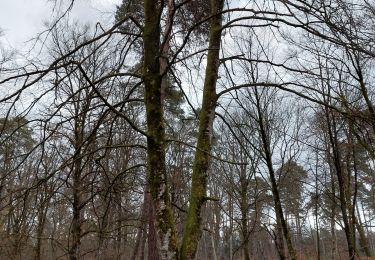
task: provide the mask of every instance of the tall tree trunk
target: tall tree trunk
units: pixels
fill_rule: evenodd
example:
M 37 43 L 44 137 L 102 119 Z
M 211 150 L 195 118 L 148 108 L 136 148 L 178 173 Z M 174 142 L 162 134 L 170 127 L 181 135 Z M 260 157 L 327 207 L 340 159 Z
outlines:
M 82 126 L 77 121 L 75 124 L 75 143 L 74 145 L 75 153 L 73 157 L 73 180 L 72 188 L 73 196 L 72 213 L 73 215 L 71 227 L 72 241 L 70 248 L 69 254 L 70 260 L 79 260 L 81 241 L 81 205 L 82 201 L 81 194 L 81 181 L 82 159 L 81 152 L 83 140 L 82 132 L 83 134 Z
M 47 213 L 47 210 L 49 206 L 49 202 L 50 198 L 48 193 L 47 195 L 48 190 L 45 183 L 44 188 L 42 192 L 45 192 L 47 199 L 43 196 L 41 196 L 40 203 L 41 203 L 38 214 L 37 236 L 36 253 L 35 259 L 38 260 L 42 259 L 43 252 L 42 251 L 42 238 L 45 226 L 46 217 Z
M 70 260 L 76 260 L 80 259 L 80 253 L 82 229 L 83 203 L 83 193 L 82 172 L 86 164 L 83 157 L 84 153 L 85 131 L 85 125 L 88 113 L 91 104 L 91 100 L 90 94 L 86 93 L 86 95 L 81 92 L 79 92 L 74 101 L 74 136 L 73 143 L 74 153 L 72 157 L 72 191 L 73 195 L 72 204 L 72 214 L 73 214 L 71 227 L 72 241 L 69 251 L 69 256 Z M 84 98 L 84 102 L 80 101 Z
M 303 247 L 303 244 L 302 239 L 303 241 L 302 232 L 302 223 L 300 214 L 297 210 L 297 213 L 295 217 L 296 219 L 297 234 L 297 238 L 296 245 L 295 245 L 302 254 L 305 251 Z
M 83 157 L 83 149 L 85 134 L 85 125 L 88 111 L 89 111 L 91 100 L 88 95 L 86 96 L 87 100 L 82 105 L 79 101 L 82 97 L 80 93 L 77 97 L 74 107 L 74 113 L 75 117 L 74 122 L 74 137 L 73 141 L 74 153 L 72 157 L 73 160 L 72 165 L 72 194 L 73 192 L 72 213 L 73 215 L 71 227 L 72 243 L 70 247 L 69 254 L 70 260 L 76 260 L 80 259 L 81 236 L 82 234 L 82 222 L 83 210 L 82 173 L 84 166 L 85 168 L 85 163 Z
M 334 116 L 331 117 L 327 107 L 325 110 L 326 119 L 328 124 L 328 133 L 330 144 L 332 149 L 333 165 L 338 179 L 339 189 L 339 194 L 340 206 L 343 220 L 344 224 L 344 229 L 346 237 L 348 248 L 349 259 L 354 260 L 356 255 L 355 240 L 355 236 L 350 219 L 350 213 L 351 205 L 350 198 L 348 198 L 349 190 L 347 176 L 344 175 L 341 159 L 341 153 L 338 144 L 336 124 Z
M 80 253 L 81 237 L 81 210 L 80 179 L 80 168 L 79 168 L 74 172 L 73 183 L 73 203 L 72 208 L 73 216 L 71 228 L 72 237 L 72 241 L 69 254 L 70 256 L 70 260 L 78 260 L 79 258 Z
M 316 154 L 316 159 L 315 178 L 315 185 L 314 208 L 315 221 L 316 233 L 316 240 L 317 256 L 317 260 L 320 260 L 321 258 L 320 238 L 319 221 L 319 191 L 318 184 L 319 186 L 318 175 L 318 151 Z
M 280 260 L 286 260 L 287 258 L 286 252 L 285 249 L 284 240 L 283 231 L 279 214 L 276 212 L 276 235 L 275 239 L 276 247 Z
M 368 242 L 366 238 L 365 232 L 363 228 L 363 225 L 360 218 L 360 217 L 359 213 L 358 216 L 354 216 L 355 220 L 356 228 L 358 230 L 359 238 L 359 244 L 361 248 L 367 257 L 371 257 L 371 253 Z M 358 213 L 358 210 L 357 211 Z
M 336 195 L 336 187 L 334 175 L 334 168 L 329 152 L 327 152 L 326 157 L 327 157 L 330 175 L 331 195 L 330 202 L 331 200 L 330 207 L 330 217 L 329 215 L 330 222 L 331 244 L 331 251 L 330 255 L 332 260 L 334 260 L 336 257 L 337 248 L 336 243 L 337 245 L 336 238 L 336 208 L 337 204 Z M 328 136 L 325 135 L 325 143 L 327 144 L 326 151 L 330 151 L 331 150 L 331 146 L 329 143 Z
M 147 132 L 148 182 L 152 198 L 154 212 L 156 220 L 156 224 L 158 235 L 158 247 L 160 250 L 161 259 L 173 259 L 177 257 L 177 243 L 173 215 L 167 181 L 167 175 L 165 163 L 165 136 L 163 107 L 161 85 L 162 77 L 160 74 L 160 26 L 160 16 L 163 9 L 159 1 L 144 0 L 145 18 L 145 22 L 143 34 L 144 54 L 143 73 L 143 77 L 145 88 L 145 102 L 146 110 Z M 159 252 L 152 252 L 157 256 Z
M 117 208 L 116 212 L 117 212 L 116 216 L 117 220 L 115 222 L 117 227 L 116 236 L 116 255 L 117 259 L 121 259 L 123 249 L 122 244 L 123 241 L 122 236 L 123 238 L 122 225 L 123 214 L 122 203 L 121 198 L 122 194 L 121 192 L 117 192 L 115 195 L 116 201 L 116 208 Z
M 353 202 L 351 206 L 352 228 L 354 235 L 357 228 L 359 236 L 359 244 L 361 248 L 368 258 L 371 256 L 371 252 L 365 234 L 361 221 L 361 219 L 356 201 L 357 200 L 358 184 L 358 174 L 359 176 L 358 167 L 358 162 L 356 154 L 356 147 L 355 145 L 356 141 L 354 137 L 355 136 L 354 123 L 350 118 L 347 118 L 347 123 L 349 127 L 348 132 L 348 139 L 351 146 L 351 161 L 349 158 L 348 162 L 353 161 L 352 162 L 352 165 L 354 173 L 354 189 Z M 361 87 L 362 93 L 369 107 L 370 114 L 374 119 L 374 110 L 372 105 L 368 98 L 365 84 L 364 82 L 359 60 L 355 60 L 357 61 L 358 68 L 356 69 L 358 74 Z M 350 192 L 348 192 L 348 199 L 350 202 Z M 347 186 L 350 187 L 350 183 L 348 183 Z M 348 167 L 352 166 L 348 163 Z M 355 236 L 353 239 L 355 244 Z M 357 211 L 357 216 L 355 215 Z M 349 176 L 349 169 L 348 174 Z
M 220 51 L 222 24 L 222 11 L 224 4 L 224 0 L 211 0 L 211 12 L 212 18 L 210 19 L 209 48 L 207 58 L 207 63 L 206 67 L 202 106 L 199 117 L 199 128 L 197 146 L 195 154 L 192 178 L 192 183 L 189 200 L 189 204 L 186 221 L 185 220 L 184 231 L 181 249 L 181 260 L 193 259 L 197 250 L 197 246 L 202 234 L 202 229 L 201 210 L 203 205 L 206 200 L 207 186 L 207 171 L 209 166 L 211 147 L 212 131 L 217 99 L 216 90 L 216 86 L 218 75 Z
M 240 207 L 241 215 L 241 231 L 243 248 L 244 260 L 250 260 L 249 247 L 249 237 L 248 216 L 248 202 L 247 185 L 242 185 L 242 182 L 241 184 L 242 188 L 241 197 L 241 209 Z M 246 187 L 246 191 L 244 190 Z
M 336 255 L 337 248 L 336 243 L 336 227 L 335 229 L 336 221 L 335 223 L 336 215 L 336 203 L 335 190 L 335 186 L 333 180 L 334 179 L 331 180 L 332 196 L 331 209 L 330 220 L 331 238 L 331 259 L 334 260 Z M 333 173 L 331 175 L 333 178 Z
M 149 200 L 147 208 L 148 232 L 148 237 L 147 235 L 148 243 L 148 259 L 151 260 L 156 260 L 160 259 L 160 257 L 158 253 L 158 239 L 156 227 L 155 222 L 155 205 Z M 161 259 L 166 259 L 164 258 L 163 258 Z
M 263 111 L 261 111 L 261 101 L 257 90 L 255 87 L 255 94 L 259 124 L 261 138 L 263 146 L 264 151 L 264 155 L 269 173 L 270 178 L 271 182 L 271 189 L 274 201 L 275 212 L 276 214 L 276 218 L 279 219 L 278 228 L 280 228 L 280 224 L 285 239 L 289 254 L 289 256 L 292 260 L 296 260 L 296 253 L 292 243 L 291 237 L 287 223 L 284 216 L 283 209 L 281 203 L 279 191 L 273 166 L 271 150 L 270 143 L 268 139 L 268 135 L 263 115 Z M 278 232 L 278 236 L 280 237 L 280 232 Z M 282 256 L 280 253 L 280 257 L 282 260 Z

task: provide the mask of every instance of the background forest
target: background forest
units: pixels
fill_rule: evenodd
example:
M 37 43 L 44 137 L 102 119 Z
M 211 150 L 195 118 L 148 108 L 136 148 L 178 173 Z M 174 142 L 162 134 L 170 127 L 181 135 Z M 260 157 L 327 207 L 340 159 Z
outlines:
M 26 53 L 3 46 L 0 52 L 0 259 L 148 259 L 152 260 L 223 259 L 364 259 L 375 255 L 375 73 L 375 2 L 371 0 L 142 0 L 123 0 L 117 7 L 110 22 L 84 26 L 70 18 L 69 13 L 80 0 L 54 0 L 54 15 L 46 26 L 46 30 L 35 36 L 33 49 Z

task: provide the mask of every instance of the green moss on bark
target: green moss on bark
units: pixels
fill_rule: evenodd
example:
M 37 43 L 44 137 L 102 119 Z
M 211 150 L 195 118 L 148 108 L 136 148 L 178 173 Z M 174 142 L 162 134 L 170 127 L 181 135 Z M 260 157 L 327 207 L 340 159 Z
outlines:
M 187 218 L 185 224 L 180 256 L 181 260 L 190 259 L 194 259 L 196 252 L 198 243 L 201 237 L 202 233 L 201 209 L 206 199 L 207 189 L 207 173 L 209 165 L 211 148 L 211 137 L 217 98 L 216 91 L 216 86 L 218 75 L 222 21 L 223 0 L 211 1 L 211 13 L 212 17 L 210 23 L 209 49 L 208 53 L 203 94 L 203 99 L 199 119 L 200 119 L 197 146 L 194 162 L 192 177 L 192 184 L 189 201 L 189 206 L 187 214 Z
M 144 49 L 143 77 L 145 88 L 145 98 L 147 129 L 148 181 L 147 179 L 150 190 L 155 211 L 156 223 L 158 234 L 160 255 L 162 259 L 176 259 L 178 254 L 177 251 L 177 243 L 170 198 L 168 190 L 167 176 L 165 162 L 165 137 L 163 107 L 161 92 L 161 86 L 162 78 L 160 74 L 160 65 L 159 61 L 160 51 L 160 16 L 156 15 L 163 10 L 158 1 L 148 0 L 144 0 L 145 18 L 145 24 L 143 33 Z M 159 253 L 154 252 L 156 256 Z

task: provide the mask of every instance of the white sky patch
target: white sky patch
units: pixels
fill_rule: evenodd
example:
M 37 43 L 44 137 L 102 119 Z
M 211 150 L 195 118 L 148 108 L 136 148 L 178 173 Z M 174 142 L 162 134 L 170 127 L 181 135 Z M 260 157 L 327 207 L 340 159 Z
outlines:
M 42 0 L 2 0 L 0 4 L 0 28 L 2 32 L 1 43 L 4 47 L 21 50 L 25 48 L 25 43 L 34 37 L 39 33 L 46 29 L 45 24 L 55 18 L 58 13 L 53 10 L 54 5 L 54 1 Z M 122 0 L 76 0 L 74 4 L 73 8 L 69 14 L 69 18 L 77 21 L 83 24 L 94 24 L 98 22 L 107 24 L 113 21 L 114 13 L 116 9 L 116 5 L 120 4 Z M 67 0 L 62 0 L 65 5 L 70 2 Z M 64 5 L 60 7 L 64 9 Z
M 43 17 L 47 17 L 49 9 L 53 9 L 51 5 L 46 3 L 46 1 L 42 0 L 4 0 L 0 5 L 0 27 L 3 32 L 3 44 L 15 48 L 22 46 L 22 44 L 33 36 L 42 28 L 43 22 Z
M 48 44 L 46 32 L 37 42 L 35 39 L 38 35 L 47 29 L 51 23 L 59 17 L 67 8 L 71 0 L 0 0 L 0 60 L 7 56 L 11 56 L 11 64 L 8 64 L 4 67 L 19 67 L 26 64 L 30 67 L 30 61 L 37 61 L 48 65 L 47 55 L 48 51 L 44 43 Z M 94 25 L 100 22 L 104 28 L 108 28 L 113 24 L 116 6 L 120 4 L 123 0 L 75 0 L 73 8 L 68 13 L 66 19 L 70 22 L 76 22 L 83 25 Z M 38 83 L 31 87 L 23 93 L 20 99 L 13 108 L 13 113 L 27 112 L 29 107 L 34 101 L 45 89 L 44 83 Z M 12 92 L 24 82 L 22 81 L 3 83 L 0 89 L 0 98 Z M 1 111 L 8 111 L 14 99 L 1 103 Z M 38 113 L 40 104 L 43 109 L 44 100 L 49 99 L 51 95 L 46 95 L 44 99 L 39 101 L 37 107 L 34 107 L 32 111 Z M 11 75 L 11 71 L 10 74 L 2 74 L 1 77 L 7 77 Z

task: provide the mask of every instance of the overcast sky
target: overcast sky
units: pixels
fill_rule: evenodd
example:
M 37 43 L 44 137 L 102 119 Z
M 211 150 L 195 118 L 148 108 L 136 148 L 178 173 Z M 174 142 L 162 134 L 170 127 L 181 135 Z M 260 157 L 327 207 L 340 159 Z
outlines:
M 51 17 L 56 16 L 56 12 L 53 12 L 54 2 L 50 0 L 0 0 L 0 28 L 3 34 L 1 39 L 3 44 L 18 49 L 25 47 L 25 42 L 29 40 L 44 29 L 43 23 L 51 20 Z M 121 0 L 75 0 L 74 7 L 70 14 L 70 19 L 85 23 L 95 23 L 99 21 L 104 23 L 113 21 L 113 14 L 116 4 L 120 4 Z M 68 0 L 59 0 L 67 2 Z

